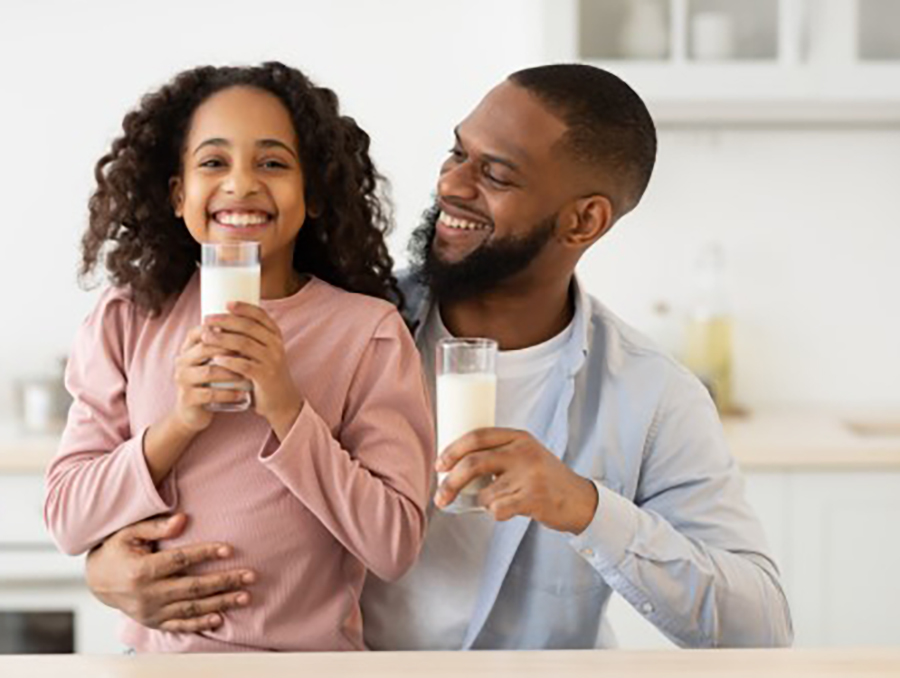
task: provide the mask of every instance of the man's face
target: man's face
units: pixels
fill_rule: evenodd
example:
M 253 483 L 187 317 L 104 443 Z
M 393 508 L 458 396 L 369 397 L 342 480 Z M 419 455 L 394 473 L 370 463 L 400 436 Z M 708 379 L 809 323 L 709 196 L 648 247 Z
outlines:
M 552 114 L 528 91 L 509 82 L 504 82 L 489 93 L 476 108 L 455 130 L 455 143 L 441 169 L 435 205 L 413 238 L 414 254 L 436 296 L 442 299 L 466 297 L 489 290 L 501 282 L 537 264 L 538 257 L 553 239 L 556 214 L 572 193 L 566 182 L 567 166 L 557 145 L 566 130 L 565 124 Z

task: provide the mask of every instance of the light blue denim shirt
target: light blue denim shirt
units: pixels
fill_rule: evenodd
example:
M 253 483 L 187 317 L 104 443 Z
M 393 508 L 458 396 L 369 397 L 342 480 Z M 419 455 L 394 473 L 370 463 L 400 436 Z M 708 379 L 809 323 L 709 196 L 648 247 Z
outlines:
M 554 531 L 522 516 L 497 524 L 483 571 L 464 574 L 481 579 L 480 592 L 462 649 L 590 648 L 615 644 L 602 621 L 612 590 L 621 595 L 676 644 L 689 648 L 787 646 L 793 640 L 790 613 L 776 567 L 766 545 L 760 524 L 744 497 L 742 478 L 726 444 L 717 412 L 705 388 L 694 376 L 583 291 L 574 280 L 575 311 L 573 334 L 541 405 L 553 421 L 542 443 L 576 473 L 593 480 L 600 496 L 594 520 L 578 537 Z M 407 275 L 400 278 L 407 302 L 407 317 L 417 335 L 431 308 L 426 290 Z M 362 598 L 365 624 L 383 622 L 377 615 L 366 617 L 366 593 Z M 366 588 L 392 585 L 372 580 Z

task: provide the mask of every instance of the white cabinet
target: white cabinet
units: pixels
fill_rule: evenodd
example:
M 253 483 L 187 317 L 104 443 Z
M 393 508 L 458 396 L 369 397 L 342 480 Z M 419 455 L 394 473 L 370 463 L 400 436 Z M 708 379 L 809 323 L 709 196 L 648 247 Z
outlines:
M 42 517 L 43 493 L 43 477 L 35 473 L 11 473 L 0 475 L 0 614 L 40 613 L 46 611 L 72 613 L 75 651 L 87 653 L 121 653 L 124 649 L 117 639 L 118 613 L 93 599 L 83 579 L 84 559 L 66 556 L 57 551 L 44 527 Z
M 543 20 L 547 61 L 587 61 L 620 75 L 642 95 L 659 123 L 763 122 L 796 122 L 900 124 L 900 3 L 893 0 L 650 0 L 545 0 Z
M 900 473 L 821 473 L 817 474 L 798 474 L 792 478 L 792 507 L 789 515 L 791 579 L 789 592 L 794 608 L 797 646 L 864 646 L 881 645 L 900 646 L 900 519 Z
M 900 604 L 900 471 L 857 472 L 773 471 L 747 473 L 747 498 L 759 516 L 782 575 L 782 582 L 791 605 L 797 647 L 845 646 L 900 646 L 900 622 L 896 619 Z M 610 603 L 610 619 L 622 648 L 655 648 L 671 646 L 668 640 L 618 596 Z

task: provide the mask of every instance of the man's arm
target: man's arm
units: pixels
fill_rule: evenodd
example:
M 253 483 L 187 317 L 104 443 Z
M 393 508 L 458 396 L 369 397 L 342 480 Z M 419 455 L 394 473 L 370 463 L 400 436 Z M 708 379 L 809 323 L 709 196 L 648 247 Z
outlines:
M 87 555 L 86 580 L 91 591 L 101 602 L 122 612 L 144 626 L 172 632 L 196 632 L 217 628 L 223 622 L 220 612 L 250 604 L 250 594 L 242 588 L 256 581 L 256 573 L 245 569 L 195 576 L 187 574 L 192 566 L 200 563 L 226 559 L 232 555 L 232 547 L 223 543 L 203 543 L 155 553 L 152 547 L 154 541 L 176 537 L 182 533 L 187 521 L 183 514 L 147 520 L 127 527 L 112 535 Z
M 715 408 L 701 384 L 682 375 L 674 375 L 674 385 L 660 407 L 642 461 L 638 493 L 633 502 L 603 486 L 578 476 L 530 435 L 520 431 L 490 429 L 474 432 L 447 448 L 438 461 L 438 470 L 450 472 L 434 500 L 439 507 L 451 503 L 460 489 L 476 477 L 493 474 L 495 481 L 479 494 L 479 501 L 499 520 L 524 515 L 556 530 L 573 533 L 570 544 L 612 587 L 677 644 L 690 647 L 752 646 L 765 647 L 790 645 L 793 635 L 788 604 L 779 582 L 777 570 L 767 551 L 759 522 L 744 499 L 742 480 L 726 446 Z M 593 506 L 593 515 L 586 521 L 586 506 Z

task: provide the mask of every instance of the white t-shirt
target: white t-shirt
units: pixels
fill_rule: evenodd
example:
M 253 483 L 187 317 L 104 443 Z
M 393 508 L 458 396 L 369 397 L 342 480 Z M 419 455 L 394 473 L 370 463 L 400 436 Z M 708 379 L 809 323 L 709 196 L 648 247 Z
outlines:
M 436 510 L 431 505 L 428 530 L 419 560 L 405 576 L 395 583 L 368 581 L 363 595 L 364 635 L 368 648 L 381 650 L 454 650 L 461 648 L 474 608 L 495 524 L 491 515 L 485 512 L 453 514 Z M 497 360 L 497 392 L 496 427 L 526 430 L 540 440 L 549 426 L 552 411 L 540 411 L 540 402 L 556 402 L 543 393 L 551 384 L 553 368 L 560 358 L 573 329 L 571 323 L 562 333 L 539 345 L 516 351 L 500 351 Z M 451 336 L 441 319 L 435 304 L 417 340 L 434 402 L 435 376 L 435 350 L 438 340 Z

